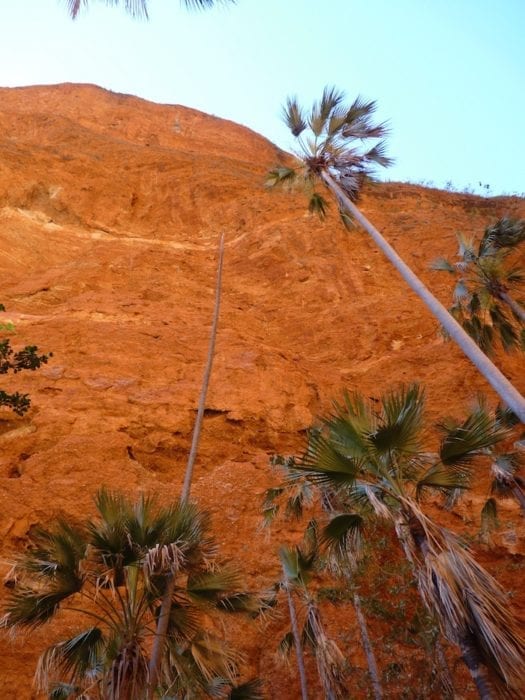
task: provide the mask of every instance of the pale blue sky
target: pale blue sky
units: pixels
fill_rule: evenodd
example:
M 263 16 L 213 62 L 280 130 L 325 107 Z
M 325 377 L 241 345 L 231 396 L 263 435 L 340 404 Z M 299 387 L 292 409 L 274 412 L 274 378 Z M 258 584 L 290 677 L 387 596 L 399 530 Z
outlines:
M 162 103 L 181 104 L 242 123 L 289 150 L 293 144 L 280 120 L 280 108 L 288 94 L 295 94 L 308 106 L 327 83 L 338 86 L 352 99 L 358 93 L 379 103 L 378 118 L 391 121 L 390 152 L 397 164 L 383 175 L 393 180 L 432 181 L 441 186 L 450 180 L 457 186 L 489 184 L 493 193 L 525 191 L 525 0 L 238 0 L 238 4 L 190 14 L 175 0 L 150 0 L 150 22 L 132 20 L 121 9 L 109 8 L 98 0 L 73 23 L 68 17 L 65 0 L 18 0 L 2 4 L 0 27 L 0 86 L 13 86 L 65 82 L 88 82 Z

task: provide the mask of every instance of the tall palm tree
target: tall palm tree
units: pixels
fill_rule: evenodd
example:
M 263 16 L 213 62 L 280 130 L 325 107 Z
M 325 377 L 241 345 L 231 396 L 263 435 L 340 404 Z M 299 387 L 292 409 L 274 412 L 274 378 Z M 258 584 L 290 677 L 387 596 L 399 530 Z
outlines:
M 285 654 L 290 650 L 291 646 L 295 646 L 301 684 L 302 700 L 307 700 L 308 694 L 303 654 L 303 646 L 309 647 L 314 656 L 325 697 L 329 700 L 334 700 L 347 697 L 348 691 L 345 681 L 345 664 L 344 657 L 338 646 L 326 633 L 315 594 L 309 589 L 308 584 L 319 563 L 320 551 L 318 545 L 316 521 L 311 521 L 308 525 L 302 546 L 281 547 L 279 552 L 283 574 L 282 586 L 286 592 L 292 629 L 292 633 L 285 636 L 281 643 L 281 649 Z M 305 611 L 301 632 L 294 598 L 295 593 Z
M 525 269 L 509 259 L 518 244 L 525 240 L 525 220 L 503 218 L 487 228 L 478 244 L 462 235 L 458 235 L 458 260 L 453 263 L 444 258 L 437 259 L 432 265 L 433 269 L 446 271 L 455 277 L 454 302 L 450 312 L 487 355 L 493 352 L 497 333 L 505 352 L 516 348 L 525 350 L 525 308 L 514 298 L 514 293 L 522 290 L 525 279 Z
M 317 524 L 315 520 L 311 520 L 306 530 L 303 548 L 281 548 L 281 559 L 285 581 L 292 581 L 305 586 L 313 570 L 328 566 L 332 572 L 348 581 L 352 579 L 361 551 L 359 534 L 357 530 L 351 531 L 348 525 L 348 519 L 354 517 L 345 515 L 340 518 L 332 518 L 329 525 L 323 530 L 321 538 L 317 537 Z M 278 466 L 285 473 L 285 481 L 277 487 L 266 490 L 263 506 L 263 513 L 266 525 L 270 524 L 281 510 L 280 497 L 286 495 L 284 511 L 285 517 L 289 519 L 299 519 L 303 517 L 305 507 L 314 504 L 314 491 L 307 479 L 293 470 L 294 459 L 275 455 L 272 460 L 273 466 Z M 368 629 L 357 590 L 352 590 L 352 599 L 364 652 L 366 657 L 375 700 L 382 700 L 383 692 L 374 652 L 368 633 Z M 292 630 L 301 678 L 305 673 L 300 640 L 292 619 L 296 616 L 293 600 L 287 590 L 292 624 Z M 353 533 L 352 546 L 352 556 L 348 557 L 348 548 L 345 546 L 345 557 L 338 557 L 339 547 L 338 535 L 340 531 L 341 521 L 349 543 Z M 333 515 L 334 509 L 334 492 L 317 489 L 323 509 Z
M 283 111 L 284 120 L 297 140 L 298 148 L 296 155 L 300 161 L 296 167 L 278 167 L 270 172 L 267 181 L 268 187 L 300 180 L 309 192 L 309 208 L 324 217 L 328 203 L 317 188 L 319 183 L 325 185 L 336 198 L 344 220 L 354 219 L 363 227 L 409 285 L 424 302 L 441 324 L 447 333 L 460 347 L 508 406 L 525 422 L 525 399 L 479 348 L 472 339 L 419 279 L 378 231 L 359 210 L 354 203 L 364 179 L 376 165 L 387 166 L 391 161 L 385 154 L 384 142 L 380 141 L 369 147 L 369 141 L 379 139 L 387 134 L 386 124 L 373 124 L 372 118 L 376 109 L 376 102 L 365 102 L 359 97 L 349 106 L 344 105 L 344 94 L 332 87 L 326 87 L 320 101 L 315 102 L 310 113 L 306 113 L 295 98 L 289 98 Z
M 104 0 L 107 5 L 124 5 L 124 10 L 134 17 L 139 17 L 148 18 L 148 8 L 149 0 Z M 188 9 L 205 9 L 210 8 L 217 4 L 226 3 L 235 3 L 237 0 L 181 0 L 182 4 Z M 77 17 L 82 7 L 88 7 L 92 0 L 66 0 L 69 13 L 73 20 Z
M 213 634 L 212 611 L 251 611 L 254 600 L 239 590 L 237 572 L 217 565 L 216 546 L 210 534 L 208 516 L 193 505 L 180 503 L 161 508 L 152 498 L 142 497 L 134 505 L 121 495 L 101 489 L 96 498 L 98 519 L 75 524 L 62 520 L 32 533 L 30 546 L 17 560 L 14 570 L 14 584 L 1 625 L 11 628 L 34 628 L 49 622 L 62 610 L 75 611 L 77 620 L 91 622 L 71 638 L 51 645 L 40 657 L 36 673 L 37 687 L 57 697 L 73 698 L 85 691 L 106 700 L 129 700 L 145 696 L 148 688 L 148 651 L 167 577 L 175 573 L 176 581 L 173 590 L 167 640 L 161 660 L 158 687 L 176 698 L 187 692 L 197 696 L 205 694 L 219 681 L 234 688 L 240 656 Z
M 426 491 L 432 489 L 447 493 L 455 489 L 465 488 L 468 482 L 465 467 L 473 451 L 496 444 L 501 438 L 500 430 L 481 424 L 465 441 L 459 432 L 454 438 L 442 440 L 435 456 L 422 449 L 424 395 L 419 386 L 413 385 L 383 396 L 378 406 L 358 394 L 347 394 L 342 405 L 335 405 L 333 414 L 322 420 L 322 430 L 312 430 L 306 452 L 294 466 L 315 483 L 336 489 L 340 499 L 351 509 L 348 531 L 364 527 L 369 517 L 379 517 L 392 524 L 406 556 L 414 568 L 421 597 L 438 621 L 445 637 L 459 647 L 481 697 L 486 700 L 506 693 L 519 690 L 525 676 L 525 642 L 511 613 L 506 595 L 497 582 L 479 566 L 470 553 L 451 532 L 433 522 L 423 510 L 421 501 Z M 338 537 L 342 547 L 346 547 L 347 537 L 344 527 L 340 527 Z

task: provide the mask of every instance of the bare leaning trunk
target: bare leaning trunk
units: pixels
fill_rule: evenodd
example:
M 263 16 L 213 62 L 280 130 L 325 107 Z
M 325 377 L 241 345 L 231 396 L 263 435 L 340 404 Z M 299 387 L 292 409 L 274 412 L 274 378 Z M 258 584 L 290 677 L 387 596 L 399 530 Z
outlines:
M 191 447 L 186 469 L 183 487 L 181 495 L 181 501 L 186 502 L 189 497 L 193 472 L 193 468 L 197 453 L 203 419 L 208 388 L 212 368 L 219 315 L 221 294 L 223 260 L 224 254 L 224 234 L 222 234 L 219 245 L 218 265 L 217 272 L 215 296 L 215 302 L 206 365 L 203 378 L 196 419 L 193 434 Z
M 224 233 L 220 237 L 214 308 L 206 365 L 204 373 L 190 452 L 188 459 L 180 500 L 183 504 L 188 501 L 190 492 L 194 464 L 196 457 L 204 413 L 206 399 L 214 356 L 215 345 L 220 306 L 224 249 Z M 172 604 L 172 597 L 175 584 L 176 573 L 172 572 L 168 577 L 157 623 L 149 666 L 148 700 L 152 700 L 157 685 L 162 655 L 165 645 Z
M 325 183 L 351 215 L 359 222 L 413 290 L 422 300 L 436 317 L 447 333 L 459 346 L 490 384 L 506 405 L 525 423 L 525 399 L 480 349 L 472 339 L 406 264 L 387 241 L 359 210 L 329 174 L 323 170 L 321 175 Z
M 497 297 L 506 304 L 507 304 L 517 318 L 518 318 L 525 323 L 525 309 L 517 302 L 506 292 L 500 292 Z
M 375 700 L 382 700 L 383 694 L 376 661 L 372 646 L 369 639 L 366 621 L 361 608 L 360 599 L 357 593 L 353 594 L 353 603 L 360 631 L 363 647 L 367 660 L 368 667 L 372 683 Z

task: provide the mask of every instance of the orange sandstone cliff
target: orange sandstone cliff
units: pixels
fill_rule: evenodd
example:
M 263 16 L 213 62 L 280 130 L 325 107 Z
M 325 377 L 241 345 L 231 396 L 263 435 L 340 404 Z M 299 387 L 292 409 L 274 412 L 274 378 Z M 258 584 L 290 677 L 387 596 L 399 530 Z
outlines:
M 346 232 L 333 210 L 324 223 L 308 214 L 302 193 L 268 192 L 263 186 L 266 170 L 286 155 L 263 137 L 241 126 L 184 107 L 158 105 L 90 85 L 64 85 L 0 90 L 0 298 L 16 328 L 14 346 L 34 343 L 54 356 L 42 370 L 2 379 L 2 386 L 30 393 L 33 407 L 22 419 L 5 410 L 0 415 L 0 573 L 7 574 L 11 555 L 23 546 L 30 528 L 62 512 L 78 517 L 93 513 L 93 494 L 101 484 L 135 495 L 144 490 L 175 501 L 180 490 L 201 383 L 213 306 L 217 245 L 221 232 L 226 236 L 222 306 L 215 358 L 192 494 L 210 512 L 223 553 L 238 561 L 251 588 L 269 586 L 278 575 L 277 547 L 300 533 L 299 525 L 276 524 L 270 535 L 261 532 L 260 504 L 264 490 L 277 481 L 268 465 L 271 454 L 300 452 L 307 427 L 348 387 L 375 396 L 402 382 L 418 380 L 426 385 L 429 424 L 446 414 L 460 416 L 479 391 L 496 403 L 492 391 L 460 351 L 440 337 L 436 322 L 362 231 Z M 428 269 L 438 255 L 454 255 L 456 231 L 479 235 L 487 224 L 504 215 L 525 217 L 525 200 L 506 197 L 488 199 L 400 184 L 372 184 L 362 193 L 361 208 L 446 306 L 450 297 L 449 279 Z M 523 518 L 510 500 L 501 505 L 502 526 L 490 549 L 474 542 L 478 558 L 512 594 L 512 606 L 523 616 Z M 39 650 L 68 630 L 68 622 L 59 620 L 48 628 L 13 639 L 0 634 L 0 697 L 20 700 L 37 697 L 31 683 Z M 296 670 L 276 662 L 275 647 L 287 627 L 285 616 L 241 634 L 237 641 L 246 656 L 250 673 L 262 676 L 269 698 L 299 698 Z M 489 483 L 482 473 L 475 489 L 452 514 L 433 506 L 440 521 L 465 534 L 476 535 L 480 511 Z M 384 678 L 395 660 L 403 669 L 410 698 L 410 647 L 397 647 L 394 660 L 383 642 L 389 623 L 370 616 L 371 633 Z M 354 666 L 364 668 L 352 614 L 327 610 L 334 635 Z M 498 364 L 523 393 L 525 389 L 522 358 L 498 356 Z M 309 662 L 309 671 L 316 694 L 315 665 Z M 352 697 L 367 697 L 356 683 Z M 467 679 L 464 697 L 475 697 Z

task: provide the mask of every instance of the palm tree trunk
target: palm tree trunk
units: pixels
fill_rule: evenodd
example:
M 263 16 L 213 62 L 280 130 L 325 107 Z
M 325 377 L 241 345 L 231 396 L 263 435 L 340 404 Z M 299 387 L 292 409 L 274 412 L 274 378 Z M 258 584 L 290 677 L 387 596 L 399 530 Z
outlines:
M 357 593 L 353 594 L 353 603 L 360 631 L 363 647 L 367 660 L 368 667 L 373 689 L 375 700 L 382 700 L 383 693 L 374 652 L 369 638 L 366 621 L 361 608 L 360 599 Z
M 485 668 L 480 659 L 475 645 L 468 635 L 464 636 L 459 645 L 462 653 L 462 658 L 472 677 L 476 686 L 479 696 L 481 700 L 493 700 L 494 696 Z
M 206 365 L 203 378 L 196 419 L 193 434 L 191 447 L 186 468 L 185 476 L 180 500 L 185 503 L 189 497 L 193 472 L 193 468 L 197 453 L 204 413 L 206 399 L 213 362 L 220 307 L 222 278 L 222 272 L 224 252 L 224 234 L 222 234 L 219 245 L 218 262 L 215 295 L 215 301 Z
M 287 578 L 285 569 L 283 564 L 284 582 L 284 587 L 286 591 L 288 603 L 290 619 L 296 654 L 301 690 L 301 694 L 302 700 L 308 700 L 307 682 L 301 638 L 298 625 L 296 611 L 290 588 L 290 584 Z
M 517 318 L 518 318 L 525 323 L 525 309 L 517 302 L 506 292 L 500 292 L 497 297 L 506 304 L 507 304 Z
M 183 487 L 180 500 L 183 504 L 188 501 L 190 492 L 194 463 L 196 458 L 203 418 L 206 399 L 214 356 L 215 345 L 220 306 L 222 279 L 222 272 L 224 252 L 224 234 L 222 234 L 219 242 L 218 261 L 214 309 L 206 364 L 204 373 L 190 452 L 187 463 Z M 172 597 L 175 584 L 176 573 L 174 572 L 168 576 L 157 623 L 149 666 L 148 700 L 153 698 L 158 680 L 161 659 L 165 644 L 172 603 Z
M 459 346 L 491 385 L 502 400 L 525 424 L 525 399 L 479 348 L 472 339 L 406 264 L 380 233 L 359 210 L 329 174 L 323 170 L 321 175 L 325 183 L 351 215 L 356 219 L 367 232 L 409 285 L 424 302 L 438 320 L 448 334 Z

